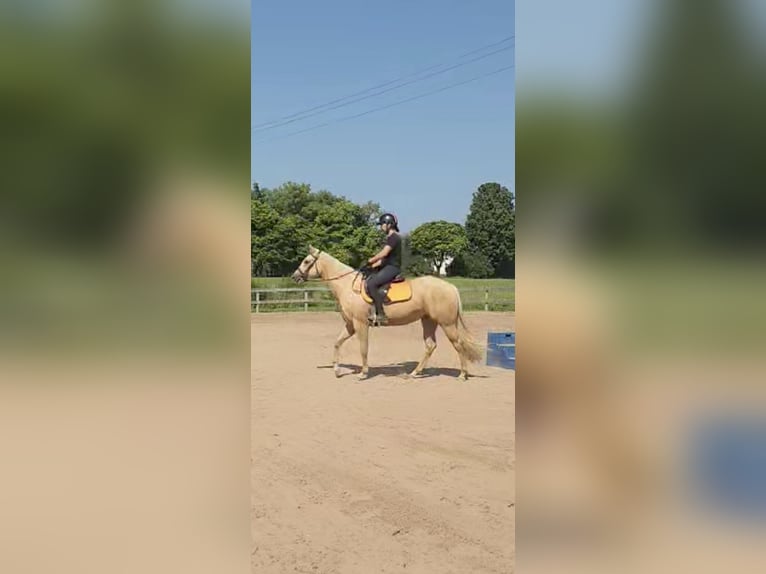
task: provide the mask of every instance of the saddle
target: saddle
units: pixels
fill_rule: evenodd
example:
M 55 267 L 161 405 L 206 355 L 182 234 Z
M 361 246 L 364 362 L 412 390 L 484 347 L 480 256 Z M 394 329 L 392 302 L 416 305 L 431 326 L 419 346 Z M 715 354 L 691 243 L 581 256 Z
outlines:
M 407 301 L 411 299 L 412 295 L 411 285 L 409 281 L 400 274 L 390 282 L 381 287 L 384 294 L 384 305 Z M 361 290 L 360 294 L 365 302 L 373 305 L 373 301 L 367 292 L 366 281 L 362 281 Z

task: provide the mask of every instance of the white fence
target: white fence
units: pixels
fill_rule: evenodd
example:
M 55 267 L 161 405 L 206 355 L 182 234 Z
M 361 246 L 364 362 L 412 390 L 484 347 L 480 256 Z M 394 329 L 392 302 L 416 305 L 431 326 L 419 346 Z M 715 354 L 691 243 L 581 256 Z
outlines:
M 312 288 L 251 288 L 251 310 L 256 313 L 279 311 L 301 311 L 305 312 L 337 309 L 337 305 L 330 289 L 322 287 Z M 488 311 L 493 310 L 510 311 L 515 310 L 515 289 L 511 287 L 469 287 L 459 289 L 464 310 L 481 310 Z
M 271 311 L 270 306 L 278 305 L 282 307 L 287 307 L 302 306 L 304 312 L 308 312 L 311 305 L 335 306 L 331 290 L 324 288 L 285 288 L 255 289 L 251 289 L 251 309 L 258 313 L 264 310 Z M 314 293 L 321 294 L 325 297 L 314 297 Z

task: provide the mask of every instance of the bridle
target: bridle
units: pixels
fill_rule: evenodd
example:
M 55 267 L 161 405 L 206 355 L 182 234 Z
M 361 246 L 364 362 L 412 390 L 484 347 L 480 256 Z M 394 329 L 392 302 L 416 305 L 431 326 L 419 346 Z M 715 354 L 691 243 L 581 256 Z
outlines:
M 299 275 L 303 281 L 309 281 L 310 279 L 307 275 L 316 264 L 320 256 L 311 255 L 314 259 L 304 272 L 299 266 L 298 271 Z M 321 256 L 321 251 L 320 254 Z
M 310 255 L 314 258 L 310 265 L 303 272 L 300 268 L 298 269 L 299 275 L 303 281 L 310 281 L 311 279 L 308 274 L 318 261 L 322 253 L 320 250 L 317 255 Z M 335 277 L 327 279 L 324 279 L 320 277 L 313 280 L 325 282 L 333 281 L 347 276 L 353 273 L 358 273 L 361 271 L 353 269 Z

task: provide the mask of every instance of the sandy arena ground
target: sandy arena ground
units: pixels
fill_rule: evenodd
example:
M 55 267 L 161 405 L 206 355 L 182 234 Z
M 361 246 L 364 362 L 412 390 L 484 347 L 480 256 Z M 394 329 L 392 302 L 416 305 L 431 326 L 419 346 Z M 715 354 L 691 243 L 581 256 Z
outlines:
M 345 343 L 340 358 L 349 374 L 337 379 L 331 367 L 333 344 L 342 324 L 338 313 L 253 314 L 251 318 L 252 388 L 252 570 L 257 573 L 368 574 L 401 572 L 427 574 L 509 573 L 513 571 L 515 498 L 514 457 L 514 371 L 474 364 L 469 382 L 458 382 L 458 356 L 440 329 L 437 333 L 438 346 L 422 379 L 408 379 L 402 375 L 418 362 L 423 352 L 420 324 L 372 330 L 370 338 L 370 380 L 358 381 L 351 369 L 361 363 L 356 336 Z M 487 331 L 513 331 L 514 315 L 498 313 L 469 313 L 465 319 L 477 339 L 485 345 Z

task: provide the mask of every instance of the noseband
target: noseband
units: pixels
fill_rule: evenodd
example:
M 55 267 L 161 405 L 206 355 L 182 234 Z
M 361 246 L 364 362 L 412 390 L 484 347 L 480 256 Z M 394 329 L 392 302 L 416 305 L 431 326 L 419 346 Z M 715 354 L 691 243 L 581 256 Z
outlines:
M 321 250 L 317 256 L 312 255 L 314 258 L 310 265 L 303 271 L 299 268 L 297 271 L 300 278 L 304 281 L 309 281 L 310 279 L 308 275 L 311 270 L 316 264 L 322 254 Z M 334 281 L 341 278 L 345 277 L 353 273 L 359 273 L 359 270 L 353 269 L 349 271 L 335 277 L 327 279 L 322 279 L 321 277 L 317 280 L 321 281 L 326 282 Z
M 303 272 L 299 267 L 299 275 L 303 281 L 308 281 L 309 277 L 308 275 L 311 270 L 316 264 L 319 258 L 319 256 L 312 255 L 314 258 L 310 265 Z M 320 254 L 321 256 L 321 251 Z

